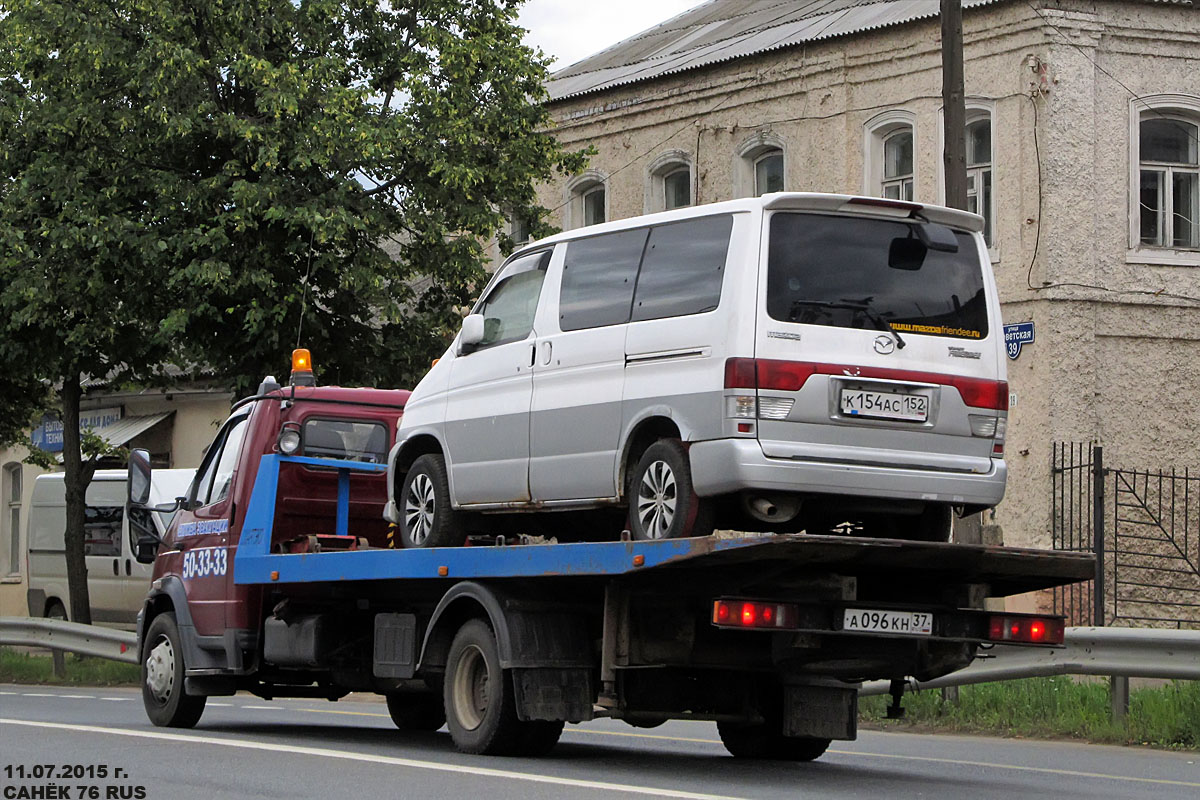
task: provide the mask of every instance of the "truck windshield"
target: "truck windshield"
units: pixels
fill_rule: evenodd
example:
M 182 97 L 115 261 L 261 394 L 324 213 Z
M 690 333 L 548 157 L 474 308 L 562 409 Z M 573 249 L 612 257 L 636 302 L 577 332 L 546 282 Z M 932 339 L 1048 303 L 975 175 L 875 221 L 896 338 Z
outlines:
M 981 340 L 988 335 L 987 306 L 979 251 L 972 236 L 955 230 L 958 252 L 928 251 L 919 269 L 898 269 L 888 264 L 892 240 L 913 238 L 913 222 L 803 213 L 776 213 L 771 217 L 768 259 L 767 312 L 775 320 L 836 327 L 888 330 L 904 335 L 917 334 Z

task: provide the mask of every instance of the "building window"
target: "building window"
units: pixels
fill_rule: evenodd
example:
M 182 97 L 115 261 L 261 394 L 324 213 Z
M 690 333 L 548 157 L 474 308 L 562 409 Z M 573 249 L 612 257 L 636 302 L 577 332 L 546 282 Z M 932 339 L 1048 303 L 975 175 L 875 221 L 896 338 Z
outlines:
M 511 217 L 509 228 L 509 234 L 513 244 L 519 246 L 528 242 L 531 238 L 531 225 L 529 219 L 523 215 L 515 212 Z
M 738 147 L 735 168 L 735 197 L 760 196 L 768 193 L 785 191 L 789 187 L 786 172 L 786 150 L 782 139 L 766 131 L 761 131 Z
M 755 186 L 755 196 L 760 196 L 764 194 L 783 191 L 784 187 L 784 159 L 782 151 L 776 149 L 759 156 L 754 162 Z
M 1197 145 L 1200 128 L 1195 122 L 1182 115 L 1144 112 L 1141 119 L 1139 134 L 1139 237 L 1141 244 L 1156 247 L 1183 248 L 1191 249 L 1200 248 L 1200 162 Z
M 899 200 L 912 201 L 915 196 L 915 116 L 908 112 L 899 110 L 892 110 L 876 116 L 866 124 L 866 138 L 864 176 L 864 190 L 866 194 Z
M 913 134 L 911 128 L 903 128 L 888 134 L 883 141 L 884 164 L 881 186 L 881 195 L 886 198 L 912 201 L 913 197 Z
M 568 201 L 566 205 L 567 211 L 564 228 L 571 229 L 603 223 L 609 219 L 606 188 L 607 176 L 597 170 L 589 170 L 583 174 L 575 177 L 567 183 Z
M 683 150 L 669 150 L 656 158 L 650 165 L 647 171 L 644 208 L 645 213 L 653 213 L 687 207 L 694 203 L 693 186 L 692 156 Z
M 7 562 L 3 574 L 12 575 L 19 574 L 21 559 L 20 532 L 22 489 L 22 468 L 20 463 L 13 463 L 5 466 L 3 473 L 3 523 L 0 527 L 4 530 L 7 545 L 4 551 Z
M 991 119 L 986 113 L 973 117 L 968 111 L 968 122 L 966 130 L 967 206 L 967 210 L 980 215 L 984 220 L 984 238 L 989 247 L 993 246 L 992 153 Z

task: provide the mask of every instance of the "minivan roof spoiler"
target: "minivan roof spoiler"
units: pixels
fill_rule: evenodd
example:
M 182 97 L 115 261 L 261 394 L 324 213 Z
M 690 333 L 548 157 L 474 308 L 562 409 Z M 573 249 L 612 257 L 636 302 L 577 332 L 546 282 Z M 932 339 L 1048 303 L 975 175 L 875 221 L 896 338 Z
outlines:
M 868 214 L 919 220 L 951 226 L 974 232 L 982 232 L 985 220 L 979 215 L 947 207 L 881 198 L 850 195 L 810 193 L 778 193 L 767 197 L 764 208 L 774 210 L 832 211 L 846 213 Z

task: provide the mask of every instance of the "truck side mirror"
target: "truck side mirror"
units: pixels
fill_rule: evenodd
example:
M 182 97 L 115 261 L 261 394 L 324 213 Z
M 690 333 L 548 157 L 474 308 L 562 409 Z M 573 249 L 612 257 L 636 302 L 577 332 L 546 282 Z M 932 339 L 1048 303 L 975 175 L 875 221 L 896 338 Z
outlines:
M 127 482 L 129 503 L 133 505 L 144 505 L 149 502 L 152 470 L 149 451 L 142 449 L 131 450 L 128 466 Z
M 464 318 L 459 338 L 459 355 L 469 352 L 484 339 L 485 331 L 485 321 L 482 314 L 470 314 Z

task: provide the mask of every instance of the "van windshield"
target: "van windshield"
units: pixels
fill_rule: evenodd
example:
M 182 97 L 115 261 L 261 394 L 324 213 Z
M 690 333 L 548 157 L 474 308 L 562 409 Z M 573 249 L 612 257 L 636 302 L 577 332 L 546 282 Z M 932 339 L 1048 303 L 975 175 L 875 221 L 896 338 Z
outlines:
M 889 252 L 895 239 L 916 239 L 913 222 L 803 213 L 779 212 L 771 217 L 768 259 L 767 312 L 775 320 L 847 328 L 857 328 L 980 340 L 988 335 L 986 298 L 979 251 L 972 235 L 955 230 L 958 252 L 929 250 L 919 268 L 898 268 L 889 264 Z

